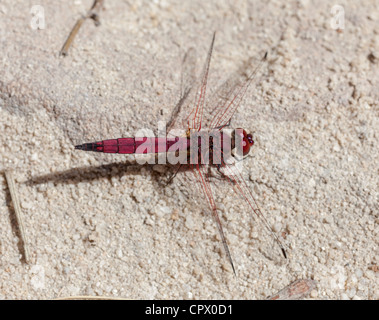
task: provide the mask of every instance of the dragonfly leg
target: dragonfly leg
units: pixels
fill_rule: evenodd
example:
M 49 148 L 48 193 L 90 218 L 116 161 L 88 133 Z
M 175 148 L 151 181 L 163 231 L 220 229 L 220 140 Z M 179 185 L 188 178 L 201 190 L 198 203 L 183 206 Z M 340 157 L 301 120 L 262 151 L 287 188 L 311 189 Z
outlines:
M 246 156 L 241 158 L 238 158 L 234 155 L 232 155 L 234 159 L 234 160 L 236 163 L 242 161 L 246 158 Z
M 169 180 L 168 180 L 166 185 L 167 185 L 171 184 L 173 180 L 179 171 L 182 166 L 182 164 L 179 164 L 179 165 L 175 171 L 170 177 Z
M 217 167 L 217 171 L 220 176 L 219 178 L 217 176 L 216 179 L 220 179 L 220 180 L 225 179 L 229 180 L 234 186 L 235 182 L 236 181 L 234 181 L 227 176 L 226 174 L 221 171 L 222 164 L 217 164 L 216 167 Z
M 219 129 L 217 130 L 222 129 L 226 127 L 229 127 L 231 123 L 231 119 L 229 119 L 229 120 L 226 124 L 213 128 L 215 129 Z

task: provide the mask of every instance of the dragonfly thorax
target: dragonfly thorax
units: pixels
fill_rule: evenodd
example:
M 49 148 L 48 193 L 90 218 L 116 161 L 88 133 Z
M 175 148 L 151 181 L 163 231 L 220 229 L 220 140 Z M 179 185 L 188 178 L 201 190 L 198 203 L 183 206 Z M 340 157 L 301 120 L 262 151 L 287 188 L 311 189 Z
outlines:
M 230 157 L 237 158 L 243 158 L 249 153 L 250 149 L 254 143 L 252 135 L 247 133 L 244 129 L 239 128 L 234 130 L 226 129 L 220 130 L 216 129 L 212 130 L 191 130 L 187 132 L 187 138 L 189 141 L 189 150 L 191 155 L 199 158 L 200 162 L 203 163 L 205 159 L 209 159 L 210 163 L 219 164 Z

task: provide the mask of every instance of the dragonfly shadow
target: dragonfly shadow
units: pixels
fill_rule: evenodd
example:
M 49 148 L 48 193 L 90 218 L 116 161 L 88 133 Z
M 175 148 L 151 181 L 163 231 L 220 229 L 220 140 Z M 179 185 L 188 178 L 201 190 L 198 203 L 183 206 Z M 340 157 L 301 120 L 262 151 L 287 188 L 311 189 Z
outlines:
M 156 155 L 154 164 L 144 163 L 146 164 L 140 164 L 133 160 L 130 161 L 126 160 L 118 162 L 95 166 L 91 165 L 73 168 L 63 171 L 32 177 L 24 183 L 27 185 L 32 186 L 51 182 L 55 184 L 75 184 L 99 180 L 103 178 L 110 179 L 116 177 L 120 178 L 126 175 L 131 176 L 136 175 L 140 175 L 142 168 L 145 168 L 155 182 L 159 184 L 159 186 L 164 187 L 171 184 L 177 173 L 191 170 L 189 166 L 184 165 L 180 166 L 180 170 L 178 170 L 178 166 L 167 163 L 157 165 L 158 161 L 158 156 Z M 152 170 L 154 166 L 159 166 L 160 168 L 156 170 Z
M 67 170 L 33 177 L 26 181 L 27 186 L 36 185 L 52 182 L 58 184 L 75 184 L 97 180 L 104 178 L 109 178 L 118 177 L 120 178 L 125 175 L 138 175 L 142 168 L 152 168 L 150 164 L 141 165 L 134 162 L 127 162 L 123 162 L 113 163 L 104 165 L 94 166 L 86 166 L 74 168 Z M 131 171 L 130 168 L 136 169 Z

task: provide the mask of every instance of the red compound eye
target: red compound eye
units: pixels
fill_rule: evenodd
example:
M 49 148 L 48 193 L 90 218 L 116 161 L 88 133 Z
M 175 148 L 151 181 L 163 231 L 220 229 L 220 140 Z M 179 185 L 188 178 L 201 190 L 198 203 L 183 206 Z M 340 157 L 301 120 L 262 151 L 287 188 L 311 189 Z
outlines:
M 250 150 L 254 143 L 253 138 L 251 134 L 246 134 L 246 132 L 244 132 L 244 140 L 243 138 L 244 143 L 243 148 L 243 152 L 244 156 L 248 154 Z
M 245 130 L 241 129 L 236 129 L 238 130 L 241 137 L 242 142 L 242 146 L 243 156 L 245 156 L 249 153 L 250 149 L 254 143 L 252 135 L 247 133 Z

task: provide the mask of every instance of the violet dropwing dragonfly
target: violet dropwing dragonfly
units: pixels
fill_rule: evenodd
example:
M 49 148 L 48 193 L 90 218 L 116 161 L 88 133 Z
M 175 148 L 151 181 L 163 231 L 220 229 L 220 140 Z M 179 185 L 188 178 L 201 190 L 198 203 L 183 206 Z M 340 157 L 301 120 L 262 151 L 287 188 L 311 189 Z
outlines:
M 189 89 L 182 93 L 182 98 L 176 106 L 168 123 L 166 137 L 147 137 L 139 138 L 131 137 L 105 140 L 78 145 L 74 148 L 81 150 L 108 153 L 130 154 L 151 153 L 186 153 L 186 159 L 194 155 L 198 156 L 198 161 L 189 161 L 184 164 L 178 163 L 176 173 L 184 166 L 189 166 L 203 195 L 207 202 L 217 226 L 225 252 L 235 274 L 235 269 L 229 248 L 219 216 L 210 181 L 209 165 L 215 166 L 222 177 L 246 202 L 251 213 L 259 218 L 279 246 L 286 259 L 286 252 L 282 243 L 262 213 L 239 169 L 228 160 L 233 159 L 235 155 L 231 153 L 239 147 L 243 156 L 247 155 L 254 143 L 252 135 L 241 129 L 236 129 L 230 133 L 226 131 L 234 114 L 240 105 L 245 94 L 255 77 L 260 66 L 266 60 L 267 52 L 263 57 L 257 67 L 242 81 L 229 90 L 219 99 L 215 105 L 206 105 L 206 92 L 210 65 L 215 37 L 214 33 L 201 76 L 194 90 Z M 204 144 L 197 133 L 204 131 L 210 133 L 220 133 L 221 143 L 217 143 L 215 139 L 211 134 L 205 152 L 201 148 Z M 174 128 L 181 128 L 185 136 L 175 136 Z M 192 141 L 199 141 L 193 148 Z M 216 159 L 217 150 L 221 156 Z M 223 143 L 225 141 L 229 141 L 229 146 Z M 226 155 L 228 150 L 230 154 L 228 158 Z M 208 156 L 208 162 L 204 157 Z

